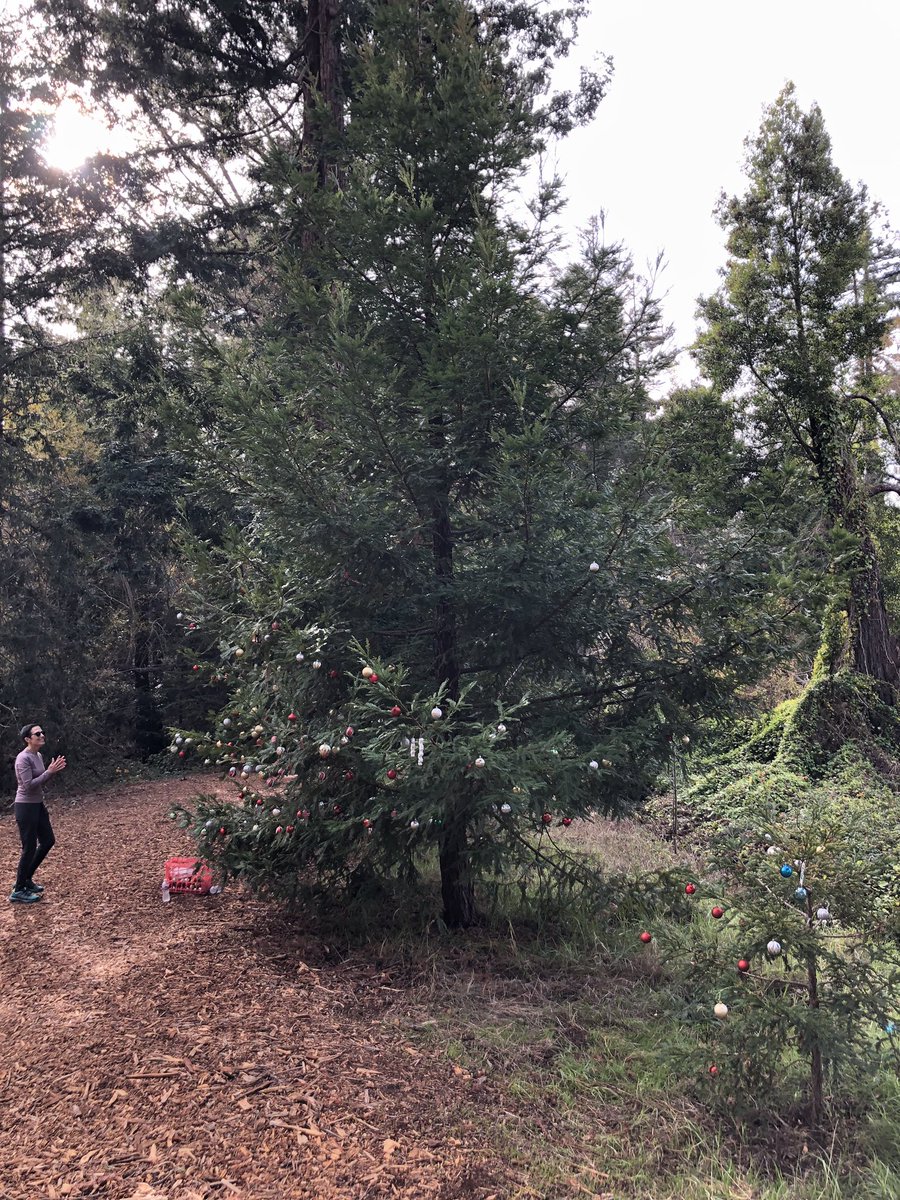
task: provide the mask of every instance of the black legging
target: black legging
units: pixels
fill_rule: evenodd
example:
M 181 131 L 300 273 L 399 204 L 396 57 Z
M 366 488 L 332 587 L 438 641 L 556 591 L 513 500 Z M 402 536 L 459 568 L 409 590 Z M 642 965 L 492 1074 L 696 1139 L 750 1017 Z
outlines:
M 35 871 L 55 843 L 55 839 L 48 811 L 44 803 L 20 803 L 14 803 L 14 810 L 22 845 L 22 852 L 19 863 L 16 881 L 16 890 L 20 889 L 32 880 Z

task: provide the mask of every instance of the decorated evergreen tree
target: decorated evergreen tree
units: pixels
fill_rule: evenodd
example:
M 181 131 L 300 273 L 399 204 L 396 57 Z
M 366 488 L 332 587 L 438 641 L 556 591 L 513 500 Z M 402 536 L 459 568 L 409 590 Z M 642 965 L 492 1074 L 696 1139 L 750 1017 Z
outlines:
M 325 882 L 409 873 L 436 852 L 447 923 L 460 927 L 477 919 L 475 880 L 517 854 L 542 854 L 556 825 L 596 810 L 620 812 L 647 794 L 674 730 L 729 702 L 736 679 L 762 662 L 780 618 L 762 567 L 765 546 L 739 521 L 702 532 L 704 554 L 684 552 L 671 535 L 674 498 L 657 484 L 647 431 L 648 383 L 667 358 L 658 306 L 642 289 L 623 250 L 589 229 L 578 261 L 561 269 L 554 259 L 558 186 L 542 191 L 527 226 L 511 205 L 528 162 L 549 136 L 590 115 L 603 90 L 596 79 L 575 96 L 546 95 L 551 61 L 569 45 L 564 21 L 515 6 L 480 9 L 454 0 L 425 5 L 387 2 L 372 6 L 372 32 L 344 50 L 351 118 L 341 130 L 323 117 L 310 155 L 275 154 L 268 168 L 282 224 L 282 251 L 270 274 L 272 317 L 247 338 L 198 336 L 195 351 L 222 416 L 197 431 L 206 462 L 204 503 L 223 511 L 222 529 L 195 548 L 196 593 L 183 606 L 194 666 L 232 689 L 213 731 L 182 730 L 172 749 L 228 766 L 241 785 L 242 805 L 203 803 L 193 816 L 205 852 L 227 871 L 286 893 L 313 876 Z M 318 168 L 325 144 L 334 169 L 324 181 Z
M 670 964 L 684 969 L 685 1012 L 699 1034 L 695 1065 L 708 1079 L 709 1098 L 743 1122 L 799 1122 L 819 1134 L 852 1100 L 857 1109 L 871 1093 L 870 1081 L 884 1061 L 900 1062 L 896 948 L 889 933 L 896 930 L 898 831 L 889 811 L 876 817 L 874 806 L 844 784 L 810 784 L 803 776 L 763 766 L 752 788 L 739 776 L 729 792 L 728 822 L 713 842 L 708 882 L 685 885 L 695 907 L 695 921 L 679 936 L 672 926 L 659 951 Z M 689 797 L 697 805 L 709 787 L 701 782 Z

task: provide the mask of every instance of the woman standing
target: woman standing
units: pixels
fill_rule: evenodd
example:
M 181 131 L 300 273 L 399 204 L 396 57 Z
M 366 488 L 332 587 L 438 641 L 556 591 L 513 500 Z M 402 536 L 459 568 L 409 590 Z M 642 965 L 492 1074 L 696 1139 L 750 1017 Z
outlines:
M 42 898 L 43 886 L 34 882 L 33 874 L 54 844 L 55 839 L 44 799 L 43 785 L 51 777 L 66 767 L 65 756 L 55 757 L 46 768 L 40 752 L 44 744 L 44 734 L 40 725 L 30 724 L 23 727 L 20 735 L 26 745 L 14 761 L 17 785 L 14 810 L 22 845 L 22 850 L 15 885 L 8 899 L 16 903 L 34 903 Z

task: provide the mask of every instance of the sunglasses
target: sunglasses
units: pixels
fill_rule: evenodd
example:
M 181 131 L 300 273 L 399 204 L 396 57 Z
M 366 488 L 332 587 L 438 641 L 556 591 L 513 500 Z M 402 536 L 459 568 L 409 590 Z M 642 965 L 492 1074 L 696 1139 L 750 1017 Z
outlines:
M 33 730 L 30 736 L 37 736 L 41 737 L 45 736 L 42 730 Z

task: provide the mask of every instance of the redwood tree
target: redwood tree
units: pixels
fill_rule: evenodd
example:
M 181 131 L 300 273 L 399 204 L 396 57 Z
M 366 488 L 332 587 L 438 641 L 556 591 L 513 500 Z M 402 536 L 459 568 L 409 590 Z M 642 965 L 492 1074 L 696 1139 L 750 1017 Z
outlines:
M 728 236 L 729 257 L 720 291 L 700 304 L 708 326 L 698 342 L 698 358 L 719 387 L 730 391 L 749 441 L 763 444 L 771 464 L 800 455 L 816 485 L 822 520 L 831 536 L 834 607 L 846 614 L 846 643 L 833 658 L 833 665 L 845 661 L 892 693 L 898 682 L 898 645 L 889 627 L 877 541 L 873 535 L 873 505 L 899 486 L 887 466 L 887 450 L 897 451 L 890 403 L 880 395 L 871 362 L 885 340 L 892 303 L 886 285 L 891 247 L 875 238 L 872 207 L 863 189 L 850 186 L 832 161 L 830 141 L 818 106 L 802 111 L 789 84 L 767 112 L 759 133 L 747 143 L 748 188 L 743 196 L 720 200 L 719 219 Z

